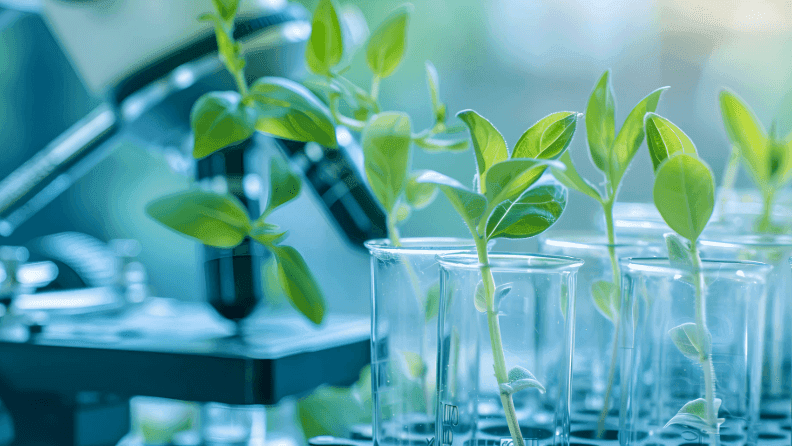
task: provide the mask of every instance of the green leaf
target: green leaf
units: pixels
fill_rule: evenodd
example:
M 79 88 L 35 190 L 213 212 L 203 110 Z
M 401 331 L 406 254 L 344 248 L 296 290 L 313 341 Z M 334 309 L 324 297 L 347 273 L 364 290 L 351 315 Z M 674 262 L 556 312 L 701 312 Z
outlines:
M 674 343 L 680 351 L 688 358 L 698 362 L 705 360 L 711 352 L 711 342 L 712 336 L 706 329 L 702 329 L 695 323 L 685 323 L 673 328 L 669 331 L 669 335 Z
M 428 288 L 427 293 L 424 312 L 425 314 L 425 321 L 428 322 L 436 316 L 437 316 L 439 310 L 440 294 L 440 287 L 439 283 L 435 283 Z
M 697 151 L 695 146 L 691 139 L 678 127 L 667 119 L 653 113 L 646 113 L 644 120 L 644 124 L 646 132 L 647 143 L 655 172 L 664 161 L 679 153 L 685 153 L 693 156 L 697 156 Z
M 707 432 L 717 434 L 720 426 L 726 420 L 722 418 L 716 419 L 715 426 L 710 425 L 707 419 L 707 404 L 705 399 L 700 398 L 693 401 L 686 403 L 680 410 L 663 428 L 666 428 L 673 424 L 678 424 L 687 426 Z M 722 400 L 718 398 L 713 398 L 713 411 L 717 416 Z
M 602 198 L 599 191 L 589 182 L 578 174 L 574 166 L 569 152 L 567 150 L 558 160 L 565 165 L 565 170 L 556 169 L 551 167 L 551 172 L 556 179 L 565 186 L 569 188 L 585 194 L 593 198 L 599 202 L 602 202 Z
M 610 178 L 613 185 L 618 186 L 629 165 L 640 147 L 644 139 L 644 118 L 647 112 L 655 112 L 661 95 L 668 87 L 663 87 L 652 92 L 643 99 L 635 106 L 626 119 L 615 139 L 614 145 L 611 153 L 610 170 L 611 168 Z
M 676 234 L 668 233 L 663 235 L 666 242 L 669 260 L 672 266 L 688 269 L 693 266 L 692 259 L 692 243 L 688 240 Z
M 548 184 L 532 188 L 527 190 L 515 200 L 507 200 L 496 206 L 488 219 L 486 227 L 487 239 L 502 237 L 507 238 L 528 238 L 543 232 L 555 223 L 561 215 L 566 204 L 567 194 L 566 190 L 562 185 Z
M 434 119 L 436 123 L 444 123 L 446 119 L 446 107 L 440 99 L 439 92 L 439 76 L 433 64 L 428 59 L 425 63 L 427 82 L 430 94 Z
M 468 150 L 469 142 L 469 138 L 466 136 L 450 136 L 446 134 L 440 134 L 429 137 L 419 138 L 414 141 L 415 145 L 428 152 L 455 152 Z
M 608 174 L 610 171 L 609 160 L 614 141 L 615 129 L 615 103 L 611 85 L 609 81 L 609 71 L 605 71 L 592 92 L 588 102 L 585 114 L 586 131 L 590 154 L 595 166 L 604 173 Z
M 459 215 L 461 216 L 469 228 L 475 228 L 478 221 L 484 213 L 487 207 L 487 200 L 485 196 L 469 190 L 457 181 L 449 177 L 434 171 L 424 171 L 416 180 L 417 182 L 433 184 L 437 185 L 446 196 Z
M 427 368 L 423 360 L 419 354 L 414 352 L 408 351 L 402 351 L 401 353 L 403 357 L 407 367 L 407 371 L 409 376 L 414 379 L 418 379 L 424 376 L 427 372 Z
M 202 158 L 211 154 L 220 149 L 243 141 L 251 136 L 255 130 L 254 126 L 256 118 L 254 110 L 242 103 L 241 97 L 237 92 L 228 91 L 224 92 L 210 92 L 200 97 L 192 107 L 190 120 L 194 138 L 193 157 Z
M 465 123 L 469 129 L 477 161 L 477 171 L 482 188 L 481 192 L 485 192 L 484 183 L 486 173 L 494 164 L 508 159 L 508 150 L 504 138 L 492 124 L 473 110 L 466 110 L 458 113 L 457 117 Z
M 410 15 L 413 9 L 412 5 L 406 4 L 394 10 L 372 34 L 366 47 L 366 59 L 369 67 L 376 76 L 383 78 L 390 76 L 402 60 L 406 47 L 406 30 Z
M 159 198 L 146 206 L 146 211 L 149 216 L 164 225 L 180 233 L 196 239 L 206 245 L 224 248 L 232 248 L 242 242 L 249 232 L 251 225 L 247 212 L 241 202 L 233 196 L 193 189 Z
M 344 50 L 342 30 L 334 3 L 330 0 L 320 0 L 313 14 L 311 33 L 306 49 L 305 58 L 308 67 L 313 73 L 325 75 L 330 73 L 330 69 L 337 65 L 341 60 Z
M 284 78 L 264 77 L 256 81 L 250 89 L 250 97 L 256 111 L 255 128 L 260 131 L 280 138 L 303 142 L 315 142 L 325 147 L 335 148 L 337 145 L 334 122 L 329 111 L 314 94 L 300 84 Z
M 580 115 L 575 112 L 557 112 L 543 118 L 525 131 L 514 147 L 511 158 L 557 159 L 569 145 L 575 132 L 577 120 Z
M 287 233 L 286 231 L 281 231 L 279 226 L 277 225 L 264 222 L 256 222 L 248 235 L 253 239 L 266 246 L 275 245 L 281 242 L 286 237 Z
M 714 181 L 710 170 L 704 162 L 693 156 L 685 154 L 679 154 L 667 160 L 658 168 L 656 173 L 653 194 L 655 205 L 665 222 L 678 234 L 695 243 L 711 217 L 714 207 Z
M 546 392 L 545 387 L 541 384 L 531 372 L 520 366 L 516 366 L 509 371 L 508 376 L 509 383 L 502 383 L 499 385 L 501 394 L 510 395 L 525 389 L 532 388 L 537 388 L 542 395 Z
M 597 281 L 592 286 L 591 292 L 596 308 L 605 318 L 614 323 L 618 321 L 619 315 L 619 291 L 614 283 L 605 281 Z
M 474 305 L 477 310 L 482 313 L 486 313 L 487 311 L 486 290 L 485 290 L 483 281 L 480 280 L 477 285 L 475 290 L 474 297 Z
M 350 388 L 322 386 L 308 396 L 299 400 L 296 405 L 298 419 L 303 432 L 306 438 L 311 438 L 323 435 L 329 435 L 340 437 L 348 436 L 350 425 L 371 423 L 372 405 L 370 391 L 371 387 L 370 378 L 371 372 L 367 365 L 361 373 L 361 380 Z
M 224 21 L 229 22 L 233 21 L 238 9 L 239 0 L 213 0 L 215 8 L 219 15 Z
M 396 217 L 396 222 L 400 223 L 407 220 L 410 216 L 412 212 L 412 208 L 408 204 L 404 203 L 400 200 L 398 201 L 396 206 L 392 212 Z
M 751 174 L 755 181 L 761 185 L 768 180 L 767 147 L 767 139 L 765 130 L 749 106 L 735 93 L 728 90 L 722 90 L 719 96 L 720 107 L 725 130 L 731 142 L 738 147 L 743 157 L 746 161 Z
M 521 158 L 502 161 L 492 166 L 486 175 L 486 197 L 490 203 L 498 203 L 516 198 L 539 179 L 548 166 L 552 166 L 557 170 L 564 170 L 565 166 L 561 163 L 552 160 Z
M 276 208 L 290 201 L 299 195 L 301 188 L 301 181 L 300 177 L 290 170 L 288 165 L 285 160 L 277 156 L 273 156 L 270 161 L 270 180 L 269 197 L 266 209 L 263 213 L 267 213 Z
M 384 112 L 371 117 L 362 132 L 361 143 L 363 148 L 366 174 L 374 194 L 387 212 L 391 212 L 403 190 L 406 182 L 410 155 L 411 133 L 411 127 L 409 118 L 405 113 L 397 112 Z
M 437 195 L 438 189 L 435 184 L 427 183 L 420 183 L 416 180 L 427 170 L 419 170 L 411 173 L 405 187 L 405 197 L 410 206 L 416 209 L 423 209 L 433 202 Z
M 278 274 L 281 284 L 292 305 L 301 313 L 315 324 L 320 324 L 323 320 L 325 312 L 325 299 L 319 285 L 299 252 L 290 246 L 276 246 L 271 249 L 277 262 Z

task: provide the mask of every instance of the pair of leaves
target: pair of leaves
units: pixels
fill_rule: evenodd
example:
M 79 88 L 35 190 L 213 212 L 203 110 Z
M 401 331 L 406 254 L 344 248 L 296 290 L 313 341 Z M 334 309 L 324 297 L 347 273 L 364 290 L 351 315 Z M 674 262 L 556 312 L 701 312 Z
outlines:
M 709 357 L 711 350 L 712 336 L 706 328 L 703 328 L 694 323 L 685 323 L 673 328 L 669 331 L 669 335 L 676 346 L 684 355 L 690 359 L 700 362 Z
M 617 323 L 619 316 L 620 300 L 619 291 L 614 283 L 605 281 L 597 281 L 592 286 L 591 293 L 596 307 L 603 316 L 613 323 Z
M 248 99 L 243 99 L 239 93 L 230 91 L 207 93 L 197 100 L 191 111 L 191 125 L 194 135 L 193 157 L 202 158 L 223 148 L 243 141 L 251 136 L 257 130 L 281 138 L 304 142 L 314 141 L 326 147 L 336 147 L 335 126 L 328 110 L 310 91 L 295 82 L 280 78 L 261 78 L 253 85 Z
M 695 146 L 688 136 L 674 124 L 659 115 L 648 113 L 645 119 L 645 125 L 648 145 L 655 169 L 655 180 L 653 190 L 653 196 L 656 207 L 667 224 L 678 234 L 694 243 L 706 226 L 714 209 L 714 194 L 715 188 L 713 176 L 708 166 L 698 158 Z
M 545 388 L 536 378 L 532 373 L 525 368 L 520 366 L 516 366 L 509 371 L 508 376 L 508 382 L 499 384 L 500 392 L 503 394 L 510 395 L 525 389 L 536 388 L 542 395 L 546 392 Z
M 726 420 L 722 418 L 716 418 L 714 427 L 708 422 L 707 407 L 706 399 L 700 398 L 693 401 L 686 403 L 679 411 L 664 427 L 666 428 L 673 424 L 678 424 L 688 426 L 708 433 L 717 434 L 720 426 Z M 717 416 L 722 400 L 718 398 L 714 398 L 713 403 L 713 411 Z

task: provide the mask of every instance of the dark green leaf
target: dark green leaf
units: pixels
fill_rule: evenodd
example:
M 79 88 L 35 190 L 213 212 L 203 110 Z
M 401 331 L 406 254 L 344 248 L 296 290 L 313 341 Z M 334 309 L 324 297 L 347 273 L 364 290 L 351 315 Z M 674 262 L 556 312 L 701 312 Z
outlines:
M 575 112 L 557 112 L 543 118 L 532 126 L 523 134 L 514 147 L 511 159 L 520 158 L 553 159 L 558 158 L 570 144 L 575 131 L 577 120 L 580 115 Z
M 746 162 L 752 176 L 761 185 L 768 181 L 767 144 L 766 131 L 749 106 L 735 93 L 728 90 L 722 90 L 719 96 L 720 106 L 725 129 L 730 141 L 737 146 Z
M 431 285 L 427 291 L 425 306 L 425 321 L 428 322 L 436 316 L 437 316 L 439 310 L 440 294 L 440 287 L 439 283 L 434 283 L 436 284 Z
M 253 239 L 266 246 L 274 245 L 279 243 L 285 239 L 287 232 L 285 231 L 281 231 L 279 226 L 272 224 L 257 221 L 253 226 L 253 227 L 250 231 L 249 236 Z
M 599 191 L 589 182 L 580 176 L 575 169 L 568 151 L 567 150 L 559 159 L 565 166 L 565 170 L 551 168 L 552 174 L 560 183 L 569 188 L 583 193 L 591 197 L 600 202 L 602 202 L 602 198 Z
M 334 122 L 329 111 L 314 94 L 300 84 L 284 78 L 264 77 L 256 81 L 251 88 L 250 97 L 255 107 L 256 112 L 255 129 L 285 139 L 303 142 L 315 142 L 325 147 L 335 148 L 337 146 Z
M 707 358 L 711 352 L 711 334 L 705 329 L 701 329 L 696 323 L 685 323 L 673 328 L 669 331 L 669 335 L 674 343 L 680 351 L 687 357 L 698 362 Z
M 433 202 L 438 193 L 438 189 L 436 185 L 429 183 L 419 183 L 417 180 L 423 173 L 428 171 L 420 170 L 411 173 L 405 187 L 405 197 L 410 206 L 416 209 L 423 209 Z
M 229 91 L 225 92 L 212 92 L 205 94 L 198 99 L 192 108 L 190 121 L 194 136 L 193 157 L 202 158 L 211 154 L 220 149 L 240 142 L 252 136 L 255 130 L 254 126 L 256 119 L 254 110 L 242 103 L 241 96 L 236 92 Z
M 596 308 L 605 318 L 614 323 L 618 321 L 619 314 L 619 292 L 614 283 L 605 281 L 597 281 L 592 286 L 591 292 Z
M 611 173 L 610 176 L 613 186 L 617 187 L 629 165 L 640 147 L 644 139 L 644 118 L 647 112 L 655 112 L 661 95 L 668 87 L 663 87 L 652 92 L 639 102 L 633 109 L 628 116 L 615 139 L 610 164 Z
M 709 433 L 713 433 L 717 434 L 719 427 L 726 419 L 720 418 L 716 419 L 715 426 L 711 426 L 708 420 L 706 399 L 700 398 L 693 401 L 686 403 L 680 410 L 664 427 L 665 428 L 673 424 L 678 424 L 683 425 Z M 717 416 L 722 400 L 718 398 L 713 398 L 713 413 Z
M 239 0 L 213 0 L 215 8 L 219 15 L 224 21 L 229 22 L 233 21 L 236 14 L 238 8 Z
M 662 162 L 678 153 L 683 153 L 696 156 L 697 153 L 695 145 L 685 133 L 669 120 L 653 113 L 646 113 L 644 120 L 644 124 L 646 131 L 647 143 L 655 171 L 656 173 Z
M 473 110 L 466 110 L 458 113 L 457 115 L 468 127 L 476 156 L 478 173 L 480 182 L 483 186 L 487 170 L 496 163 L 506 160 L 508 157 L 508 150 L 504 138 L 492 124 Z M 481 192 L 485 192 L 483 187 Z
M 413 9 L 412 5 L 406 4 L 394 10 L 375 31 L 371 36 L 367 45 L 366 54 L 367 63 L 374 74 L 381 78 L 390 76 L 402 60 L 406 47 L 406 30 L 410 15 Z
M 711 217 L 714 206 L 714 181 L 710 170 L 702 161 L 693 156 L 685 154 L 678 154 L 667 160 L 657 169 L 653 192 L 654 200 L 656 207 L 665 221 L 675 232 L 694 243 L 705 227 Z
M 428 183 L 437 185 L 449 200 L 455 209 L 463 219 L 469 228 L 475 228 L 479 220 L 484 213 L 487 207 L 487 200 L 485 196 L 469 190 L 454 179 L 433 171 L 425 171 L 415 180 L 420 183 Z
M 277 156 L 273 156 L 270 161 L 270 182 L 269 197 L 265 213 L 270 211 L 295 198 L 300 193 L 301 187 L 301 178 L 292 172 L 287 163 L 281 158 Z
M 486 228 L 487 240 L 500 237 L 507 238 L 527 238 L 538 234 L 546 230 L 558 220 L 566 204 L 567 192 L 563 186 L 554 184 L 543 184 L 527 190 L 517 199 L 505 201 L 497 205 L 488 219 Z
M 440 99 L 439 92 L 439 76 L 433 64 L 428 59 L 425 63 L 427 83 L 430 93 L 431 100 L 435 123 L 441 123 L 445 122 L 446 116 L 446 107 Z
M 604 173 L 608 174 L 610 170 L 609 162 L 615 134 L 615 103 L 611 85 L 609 81 L 609 71 L 605 71 L 595 87 L 589 99 L 585 114 L 585 119 L 588 143 L 591 157 L 596 167 Z
M 344 51 L 342 28 L 334 5 L 331 0 L 320 0 L 314 12 L 312 22 L 311 35 L 307 44 L 305 55 L 306 64 L 311 71 L 317 74 L 329 74 L 330 70 L 340 62 Z
M 289 246 L 276 246 L 271 248 L 277 263 L 279 279 L 284 290 L 292 305 L 301 313 L 315 324 L 320 324 L 323 320 L 325 312 L 325 300 L 319 285 L 299 252 Z
M 492 166 L 486 175 L 486 197 L 490 203 L 497 203 L 516 198 L 539 179 L 548 166 L 552 166 L 557 170 L 564 170 L 565 166 L 559 162 L 552 160 L 521 158 L 502 161 Z
M 196 239 L 204 244 L 222 248 L 229 248 L 237 246 L 248 235 L 251 225 L 247 212 L 242 204 L 234 197 L 195 189 L 162 197 L 148 204 L 146 208 L 148 215 L 162 224 L 180 233 Z
M 411 133 L 411 127 L 409 118 L 405 113 L 395 112 L 385 112 L 371 117 L 367 123 L 362 133 L 361 142 L 363 148 L 366 174 L 370 185 L 375 195 L 387 212 L 391 212 L 403 190 L 406 182 L 410 155 Z

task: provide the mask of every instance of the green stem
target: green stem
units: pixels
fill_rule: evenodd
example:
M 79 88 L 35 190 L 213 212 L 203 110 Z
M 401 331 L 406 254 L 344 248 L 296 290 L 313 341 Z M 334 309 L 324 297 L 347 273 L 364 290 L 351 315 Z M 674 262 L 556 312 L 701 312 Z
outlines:
M 245 81 L 244 69 L 232 72 L 233 73 L 237 88 L 242 98 L 246 98 L 248 96 L 249 92 L 246 80 Z
M 371 86 L 371 91 L 370 95 L 372 99 L 376 102 L 378 98 L 380 82 L 380 77 L 375 75 L 374 75 L 372 79 Z
M 364 129 L 365 123 L 356 119 L 344 115 L 338 110 L 339 100 L 339 95 L 332 95 L 330 98 L 330 111 L 333 118 L 337 123 L 343 125 L 353 131 L 360 132 Z
M 523 437 L 517 419 L 516 412 L 511 394 L 500 392 L 500 384 L 508 383 L 508 375 L 501 335 L 498 316 L 498 311 L 495 301 L 495 284 L 493 275 L 489 264 L 486 238 L 474 234 L 482 279 L 485 291 L 487 310 L 487 318 L 493 357 L 493 363 L 495 374 L 499 387 L 500 396 L 509 430 L 515 446 L 525 446 Z
M 601 438 L 605 431 L 605 423 L 610 407 L 610 400 L 614 385 L 618 354 L 619 332 L 620 327 L 619 320 L 619 312 L 613 321 L 614 327 L 614 332 L 611 359 L 608 375 L 608 382 L 605 394 L 603 406 L 598 420 L 597 429 L 597 437 Z M 612 280 L 616 289 L 620 294 L 621 290 L 620 282 L 621 278 L 619 265 L 615 250 L 615 230 L 613 218 L 613 211 L 614 199 L 609 199 L 603 203 L 603 207 L 606 223 L 608 242 L 608 250 L 611 263 L 612 273 Z
M 707 334 L 709 333 L 706 323 L 705 313 L 706 305 L 706 296 L 704 292 L 704 281 L 702 269 L 702 264 L 695 241 L 693 241 L 691 251 L 693 266 L 695 293 L 695 313 L 696 323 L 700 332 Z M 704 376 L 705 392 L 705 400 L 707 408 L 707 422 L 714 430 L 712 445 L 719 446 L 720 442 L 716 419 L 718 415 L 714 413 L 715 383 L 714 368 L 712 362 L 711 352 L 708 352 L 706 356 L 700 360 L 702 371 Z
M 763 191 L 763 207 L 762 214 L 759 219 L 757 223 L 757 231 L 763 233 L 767 233 L 772 231 L 773 225 L 771 219 L 774 194 L 772 191 Z

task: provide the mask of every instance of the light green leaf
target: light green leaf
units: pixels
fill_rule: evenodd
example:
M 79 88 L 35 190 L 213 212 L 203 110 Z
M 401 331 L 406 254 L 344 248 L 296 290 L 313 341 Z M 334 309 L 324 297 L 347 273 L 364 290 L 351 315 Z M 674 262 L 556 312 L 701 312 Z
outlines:
M 574 166 L 570 155 L 567 150 L 558 160 L 565 165 L 565 170 L 556 169 L 551 167 L 551 172 L 556 179 L 565 186 L 569 188 L 585 194 L 593 198 L 599 202 L 602 202 L 602 198 L 599 191 L 589 182 L 578 174 Z
M 286 161 L 277 156 L 273 156 L 270 161 L 270 178 L 269 197 L 265 213 L 266 213 L 290 201 L 299 195 L 302 183 L 300 177 L 291 171 Z
M 200 97 L 192 107 L 190 120 L 194 138 L 193 157 L 202 158 L 230 145 L 236 144 L 250 137 L 254 133 L 255 113 L 253 109 L 244 105 L 239 94 L 231 91 L 224 92 L 210 92 Z
M 482 186 L 482 192 L 486 192 L 484 187 L 485 175 L 491 166 L 508 158 L 508 150 L 504 138 L 492 124 L 473 110 L 466 110 L 458 113 L 457 117 L 465 123 L 469 129 L 477 161 L 477 169 L 480 182 Z
M 507 238 L 527 238 L 538 234 L 546 230 L 556 222 L 563 212 L 567 199 L 567 191 L 563 186 L 554 184 L 545 184 L 527 190 L 515 200 L 507 200 L 496 206 L 488 219 L 486 227 L 487 240 L 500 237 Z
M 287 233 L 286 231 L 281 231 L 279 226 L 277 225 L 264 222 L 256 222 L 250 231 L 249 236 L 260 243 L 266 246 L 275 245 L 281 242 L 286 237 Z
M 236 14 L 238 8 L 239 0 L 213 0 L 215 8 L 219 15 L 224 21 L 229 22 L 233 21 Z
M 761 185 L 768 180 L 767 147 L 767 133 L 749 106 L 738 96 L 734 92 L 724 89 L 719 96 L 720 107 L 725 130 L 731 142 L 738 147 L 743 157 L 746 161 L 750 172 L 755 181 Z
M 615 139 L 610 165 L 611 172 L 610 177 L 612 184 L 618 186 L 629 165 L 640 147 L 644 139 L 644 118 L 647 112 L 655 112 L 661 95 L 668 87 L 663 87 L 652 92 L 643 99 L 635 106 L 626 119 Z
M 321 324 L 326 310 L 324 296 L 319 285 L 299 252 L 290 246 L 277 246 L 270 248 L 277 262 L 278 274 L 281 284 L 292 305 L 302 314 L 315 324 Z
M 609 81 L 609 71 L 605 71 L 600 78 L 589 99 L 585 114 L 586 131 L 590 154 L 595 166 L 604 173 L 609 174 L 610 170 L 610 154 L 613 146 L 615 133 L 615 103 L 611 85 Z
M 371 117 L 363 130 L 361 139 L 364 155 L 366 175 L 375 195 L 387 212 L 391 212 L 403 190 L 406 182 L 410 155 L 411 133 L 411 127 L 409 118 L 405 113 L 397 112 L 384 112 Z
M 706 359 L 711 352 L 711 334 L 705 329 L 701 329 L 696 323 L 685 323 L 673 328 L 669 331 L 669 335 L 674 343 L 680 351 L 688 358 L 698 362 Z
M 509 383 L 502 383 L 499 385 L 501 394 L 510 395 L 525 389 L 532 388 L 537 388 L 542 395 L 546 392 L 545 387 L 540 383 L 532 373 L 523 367 L 519 366 L 516 366 L 509 371 L 508 376 Z
M 284 78 L 264 77 L 256 81 L 250 89 L 250 97 L 256 112 L 255 129 L 285 139 L 303 142 L 315 142 L 325 147 L 335 148 L 337 145 L 334 122 L 329 111 L 314 94 L 300 84 Z
M 403 357 L 407 367 L 407 372 L 410 377 L 414 379 L 418 379 L 424 376 L 427 372 L 427 368 L 423 360 L 419 354 L 414 352 L 408 351 L 402 351 L 401 353 Z
M 664 161 L 680 153 L 697 156 L 696 147 L 690 138 L 678 127 L 667 119 L 653 113 L 646 113 L 644 120 L 644 124 L 646 132 L 647 143 L 655 172 Z
M 369 67 L 376 76 L 383 78 L 390 76 L 402 60 L 406 47 L 406 30 L 410 15 L 413 9 L 412 5 L 406 4 L 394 10 L 374 32 L 369 39 L 366 50 L 366 59 Z
M 692 267 L 692 245 L 690 241 L 674 233 L 668 233 L 663 235 L 666 242 L 669 260 L 672 266 L 688 269 Z
M 614 323 L 618 321 L 619 315 L 619 292 L 614 283 L 605 281 L 597 281 L 592 286 L 591 292 L 596 308 L 605 318 Z
M 693 401 L 686 403 L 680 410 L 663 428 L 666 428 L 673 424 L 678 424 L 687 426 L 710 433 L 717 433 L 721 424 L 726 420 L 722 418 L 717 418 L 715 426 L 710 425 L 707 420 L 707 404 L 705 399 L 700 398 Z M 718 398 L 713 398 L 713 411 L 717 416 L 722 400 Z
M 499 203 L 507 200 L 516 199 L 524 191 L 535 183 L 541 176 L 549 165 L 558 170 L 564 170 L 565 166 L 559 162 L 552 160 L 521 158 L 507 160 L 497 163 L 490 168 L 486 177 L 486 197 L 490 203 Z
M 474 299 L 474 305 L 477 310 L 482 313 L 486 313 L 487 309 L 486 292 L 483 281 L 480 280 L 477 285 L 475 290 Z
M 403 201 L 398 201 L 396 206 L 393 212 L 396 217 L 396 221 L 399 223 L 406 221 L 410 216 L 412 212 L 411 208 L 408 204 L 401 202 Z
M 444 123 L 446 119 L 446 107 L 440 99 L 439 92 L 439 76 L 433 64 L 427 60 L 425 64 L 427 83 L 430 93 L 434 118 L 436 123 Z
M 451 152 L 466 151 L 469 145 L 469 138 L 466 136 L 451 136 L 447 134 L 440 134 L 429 137 L 419 138 L 414 141 L 415 145 L 428 152 L 442 152 L 446 151 Z
M 340 62 L 343 55 L 343 34 L 335 6 L 331 0 L 320 0 L 313 14 L 311 33 L 306 49 L 305 56 L 306 64 L 311 71 L 317 74 L 329 74 L 330 70 Z
M 420 183 L 416 180 L 427 170 L 419 170 L 411 173 L 405 187 L 405 197 L 410 206 L 416 209 L 423 209 L 433 202 L 439 190 L 435 184 L 427 183 Z
M 304 435 L 308 438 L 324 435 L 329 435 L 340 437 L 348 435 L 350 426 L 357 424 L 370 424 L 372 412 L 370 367 L 366 366 L 361 372 L 359 381 L 349 388 L 322 386 L 306 397 L 299 399 L 296 404 L 297 416 Z
M 582 116 L 575 112 L 557 112 L 544 117 L 524 132 L 514 147 L 511 158 L 557 159 L 569 146 L 575 131 L 578 117 Z
M 487 200 L 485 196 L 469 190 L 457 181 L 449 177 L 434 171 L 426 171 L 415 180 L 420 183 L 429 183 L 437 185 L 449 200 L 454 208 L 470 228 L 474 228 L 481 217 L 484 213 L 487 207 Z
M 146 211 L 149 216 L 164 225 L 180 233 L 196 239 L 206 245 L 224 248 L 233 248 L 243 241 L 252 227 L 246 210 L 240 201 L 232 196 L 194 189 L 158 198 L 146 206 Z
M 665 222 L 678 234 L 694 243 L 708 223 L 714 208 L 714 181 L 710 170 L 704 162 L 693 156 L 685 154 L 679 154 L 668 159 L 660 165 L 656 173 L 653 194 L 655 205 Z
M 439 310 L 440 294 L 440 287 L 439 283 L 435 283 L 428 288 L 427 293 L 424 312 L 425 314 L 425 321 L 428 322 L 436 316 L 437 316 Z

